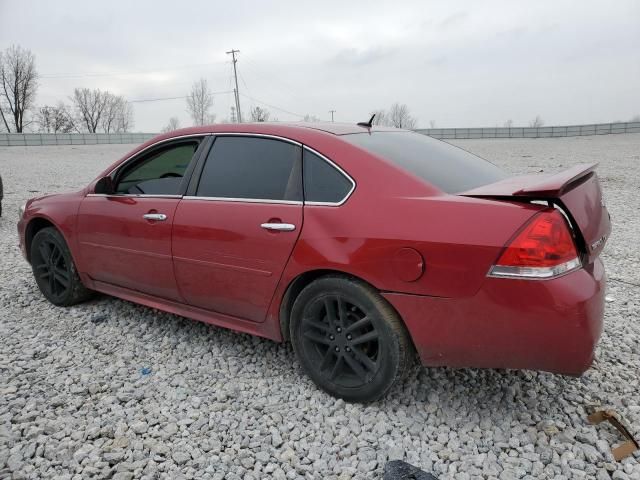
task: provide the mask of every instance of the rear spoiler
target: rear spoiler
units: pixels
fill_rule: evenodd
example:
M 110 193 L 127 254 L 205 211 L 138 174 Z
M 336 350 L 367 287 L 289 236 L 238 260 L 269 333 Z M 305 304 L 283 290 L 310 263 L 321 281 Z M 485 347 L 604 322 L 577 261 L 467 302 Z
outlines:
M 468 191 L 460 193 L 460 195 L 478 197 L 510 197 L 517 196 L 533 198 L 557 198 L 589 178 L 599 163 L 591 164 L 580 164 L 556 174 L 534 175 L 529 175 L 513 177 L 494 183 L 478 187 Z

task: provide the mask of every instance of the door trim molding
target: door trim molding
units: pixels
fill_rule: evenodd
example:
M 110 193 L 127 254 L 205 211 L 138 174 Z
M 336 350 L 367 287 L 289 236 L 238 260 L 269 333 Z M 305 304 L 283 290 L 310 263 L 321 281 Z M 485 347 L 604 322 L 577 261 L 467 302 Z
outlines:
M 173 256 L 173 260 L 185 263 L 206 267 L 210 267 L 253 274 L 260 276 L 267 277 L 272 276 L 273 272 L 267 270 L 263 270 L 252 268 L 211 261 L 194 259 L 183 257 Z
M 103 244 L 99 244 L 92 242 L 79 242 L 81 246 L 85 246 L 89 247 L 96 248 L 113 251 L 118 251 L 129 254 L 133 254 L 138 255 L 159 259 L 171 259 L 173 256 L 158 253 L 132 249 L 110 245 Z

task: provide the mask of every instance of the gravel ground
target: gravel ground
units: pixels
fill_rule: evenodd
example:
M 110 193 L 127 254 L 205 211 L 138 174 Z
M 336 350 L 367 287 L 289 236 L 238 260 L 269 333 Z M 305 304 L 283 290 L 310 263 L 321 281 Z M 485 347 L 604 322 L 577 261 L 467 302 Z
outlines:
M 368 406 L 345 404 L 321 392 L 299 372 L 291 347 L 216 328 L 105 296 L 70 309 L 53 307 L 38 293 L 29 268 L 18 252 L 15 225 L 19 206 L 30 196 L 80 187 L 132 146 L 121 145 L 0 148 L 0 168 L 5 184 L 5 214 L 0 221 L 0 339 L 0 478 L 215 478 L 219 479 L 284 478 L 379 478 L 387 460 L 403 459 L 443 479 L 496 478 L 555 478 L 640 479 L 640 454 L 616 464 L 608 449 L 620 439 L 609 426 L 593 427 L 586 422 L 584 410 L 594 405 L 616 408 L 632 431 L 640 435 L 640 300 L 638 188 L 640 181 L 640 134 L 560 139 L 464 140 L 455 143 L 515 172 L 557 171 L 576 163 L 598 161 L 615 231 L 603 254 L 610 278 L 605 329 L 594 367 L 581 378 L 566 378 L 545 373 L 417 367 L 385 400 Z

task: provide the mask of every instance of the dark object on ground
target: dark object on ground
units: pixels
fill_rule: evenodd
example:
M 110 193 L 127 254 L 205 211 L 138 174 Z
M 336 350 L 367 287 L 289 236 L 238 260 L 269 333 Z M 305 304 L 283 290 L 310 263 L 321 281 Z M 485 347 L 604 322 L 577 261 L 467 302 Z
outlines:
M 100 313 L 93 316 L 92 315 L 91 322 L 96 324 L 101 323 L 107 320 L 107 315 L 102 313 Z
M 385 466 L 383 480 L 438 480 L 437 477 L 403 461 L 397 460 L 388 462 Z
M 629 431 L 616 417 L 614 411 L 610 410 L 604 411 L 597 411 L 588 416 L 589 423 L 596 425 L 604 421 L 607 421 L 613 425 L 627 440 L 616 448 L 612 448 L 612 453 L 616 461 L 619 461 L 640 449 L 640 445 L 633 437 Z

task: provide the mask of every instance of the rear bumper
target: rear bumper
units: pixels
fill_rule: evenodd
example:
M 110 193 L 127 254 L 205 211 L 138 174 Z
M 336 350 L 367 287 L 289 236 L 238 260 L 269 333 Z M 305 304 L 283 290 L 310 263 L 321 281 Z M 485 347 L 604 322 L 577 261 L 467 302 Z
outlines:
M 423 364 L 427 366 L 532 369 L 579 376 L 589 368 L 593 360 L 595 347 L 602 333 L 606 276 L 600 258 L 589 266 L 552 280 L 522 280 L 495 278 L 487 278 L 481 290 L 474 297 L 459 299 L 443 298 L 393 293 L 384 293 L 385 297 L 396 309 L 404 320 Z

